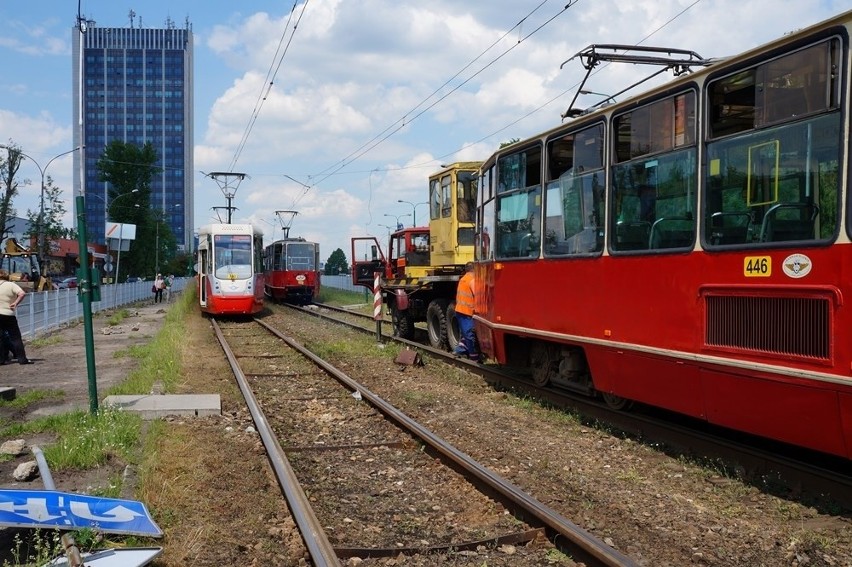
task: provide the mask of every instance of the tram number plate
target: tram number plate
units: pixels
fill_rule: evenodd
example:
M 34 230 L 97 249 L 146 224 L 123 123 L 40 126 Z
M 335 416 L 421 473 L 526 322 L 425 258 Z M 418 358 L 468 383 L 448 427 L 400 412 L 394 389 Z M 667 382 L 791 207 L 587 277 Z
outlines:
M 772 261 L 770 256 L 748 256 L 744 258 L 744 263 L 743 268 L 745 277 L 770 277 L 772 272 Z

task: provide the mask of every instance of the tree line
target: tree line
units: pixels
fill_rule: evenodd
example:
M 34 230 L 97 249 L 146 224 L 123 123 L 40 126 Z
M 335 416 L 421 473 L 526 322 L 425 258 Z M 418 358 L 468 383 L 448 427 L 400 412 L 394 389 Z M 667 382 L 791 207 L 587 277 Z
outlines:
M 119 281 L 123 281 L 130 275 L 153 277 L 159 260 L 160 272 L 186 274 L 190 262 L 186 254 L 175 254 L 177 241 L 167 221 L 159 210 L 151 207 L 151 180 L 160 170 L 157 164 L 159 157 L 151 142 L 141 146 L 116 140 L 107 145 L 97 162 L 98 180 L 107 183 L 107 217 L 110 221 L 136 225 L 136 239 L 131 243 L 129 252 L 122 252 Z M 24 235 L 37 241 L 39 258 L 46 273 L 59 273 L 62 269 L 61 261 L 48 262 L 48 249 L 41 247 L 60 238 L 77 238 L 76 227 L 66 228 L 62 220 L 67 212 L 62 188 L 58 187 L 51 176 L 45 174 L 43 198 L 37 210 L 27 209 L 26 216 L 29 228 Z M 10 234 L 12 220 L 18 215 L 13 202 L 20 193 L 20 189 L 34 183 L 18 174 L 23 160 L 28 158 L 11 139 L 0 154 L 0 239 L 4 239 Z M 88 227 L 88 234 L 103 230 L 102 226 Z

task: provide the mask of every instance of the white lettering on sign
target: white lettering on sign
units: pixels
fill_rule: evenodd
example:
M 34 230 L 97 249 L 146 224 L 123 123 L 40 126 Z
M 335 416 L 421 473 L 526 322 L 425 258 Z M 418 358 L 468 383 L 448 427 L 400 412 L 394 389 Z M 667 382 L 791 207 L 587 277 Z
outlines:
M 70 501 L 70 507 L 71 511 L 76 517 L 98 522 L 125 522 L 133 520 L 134 518 L 143 515 L 120 505 L 104 512 L 103 515 L 97 515 L 91 512 L 88 503 L 76 501 Z
M 62 516 L 51 516 L 48 512 L 46 499 L 42 498 L 31 498 L 26 500 L 26 504 L 15 506 L 14 502 L 0 502 L 0 511 L 12 513 L 19 515 L 34 521 L 43 522 L 53 520 Z

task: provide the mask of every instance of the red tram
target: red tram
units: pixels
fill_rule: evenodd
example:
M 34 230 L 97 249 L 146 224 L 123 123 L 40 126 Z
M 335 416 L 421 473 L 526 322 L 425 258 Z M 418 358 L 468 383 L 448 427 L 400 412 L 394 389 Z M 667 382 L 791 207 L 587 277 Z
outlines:
M 275 301 L 302 304 L 309 304 L 320 294 L 321 274 L 319 267 L 319 243 L 307 242 L 304 238 L 287 238 L 273 242 L 264 249 L 265 295 Z
M 199 228 L 197 260 L 198 299 L 202 312 L 213 315 L 251 315 L 260 312 L 263 308 L 264 276 L 262 270 L 262 231 L 252 225 L 242 224 L 213 224 Z
M 273 301 L 301 304 L 309 304 L 320 294 L 321 274 L 319 267 L 320 259 L 319 243 L 307 242 L 303 237 L 289 237 L 291 225 L 298 213 L 294 210 L 276 210 L 275 214 L 279 219 L 283 232 L 283 238 L 275 241 L 265 248 L 263 256 L 265 279 L 264 294 Z
M 733 429 L 848 458 L 852 457 L 852 308 L 844 303 L 852 294 L 852 221 L 850 217 L 850 97 L 852 11 L 682 76 L 641 95 L 577 115 L 565 124 L 497 151 L 481 168 L 477 235 L 477 333 L 485 354 L 502 364 L 531 368 L 533 380 L 600 396 L 617 408 L 635 401 L 672 410 Z

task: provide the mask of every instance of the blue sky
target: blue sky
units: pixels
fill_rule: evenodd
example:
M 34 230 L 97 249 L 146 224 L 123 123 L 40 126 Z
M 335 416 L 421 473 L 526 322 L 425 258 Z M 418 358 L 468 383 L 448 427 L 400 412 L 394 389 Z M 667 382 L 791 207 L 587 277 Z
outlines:
M 108 0 L 80 0 L 83 14 L 103 28 L 129 26 L 131 9 L 136 27 L 163 27 L 168 18 L 179 28 L 189 19 L 195 38 L 195 227 L 215 221 L 213 208 L 227 205 L 219 186 L 200 172 L 234 171 L 248 174 L 236 191 L 234 222 L 254 222 L 264 229 L 268 241 L 283 234 L 275 210 L 298 210 L 289 234 L 320 242 L 323 261 L 338 247 L 349 256 L 349 237 L 369 234 L 385 236 L 396 215 L 411 214 L 412 204 L 426 201 L 428 175 L 452 160 L 483 160 L 505 140 L 524 137 L 558 125 L 585 71 L 575 60 L 560 70 L 560 64 L 591 43 L 643 44 L 693 50 L 707 58 L 732 55 L 849 9 L 848 0 L 528 0 L 433 1 L 367 0 L 309 0 L 298 4 L 260 0 L 243 3 L 220 0 L 147 0 L 136 5 Z M 0 143 L 13 142 L 43 165 L 72 146 L 71 32 L 77 15 L 77 0 L 0 1 L 4 32 L 0 37 Z M 616 93 L 649 70 L 631 66 L 609 66 L 593 77 L 584 88 L 603 93 Z M 38 206 L 38 169 L 25 162 L 20 173 L 34 181 L 14 202 L 20 216 Z M 71 160 L 67 157 L 54 160 L 46 171 L 63 190 L 69 210 L 73 199 Z M 597 95 L 580 95 L 579 106 L 600 101 Z M 416 208 L 418 224 L 426 220 L 426 206 Z M 248 128 L 259 99 L 264 98 L 255 122 Z M 271 68 L 277 71 L 271 88 L 267 77 Z M 280 61 L 275 55 L 280 45 L 287 48 Z

